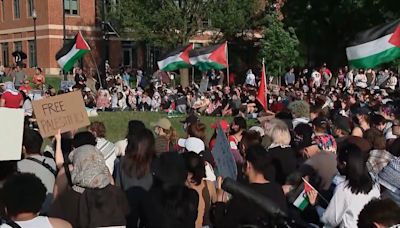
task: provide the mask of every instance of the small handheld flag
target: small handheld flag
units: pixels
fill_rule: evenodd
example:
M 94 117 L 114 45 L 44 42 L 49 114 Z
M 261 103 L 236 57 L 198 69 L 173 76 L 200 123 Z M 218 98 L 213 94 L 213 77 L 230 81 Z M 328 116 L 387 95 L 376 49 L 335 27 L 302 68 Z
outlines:
M 260 85 L 258 90 L 257 99 L 263 107 L 265 111 L 266 110 L 268 109 L 267 102 L 267 86 L 266 81 L 265 64 L 263 59 L 262 68 L 262 72 Z

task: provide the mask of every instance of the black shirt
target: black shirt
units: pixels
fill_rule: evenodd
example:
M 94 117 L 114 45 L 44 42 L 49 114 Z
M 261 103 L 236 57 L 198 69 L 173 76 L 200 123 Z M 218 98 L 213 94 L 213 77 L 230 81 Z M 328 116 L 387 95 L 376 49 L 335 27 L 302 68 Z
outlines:
M 272 163 L 274 168 L 275 178 L 276 182 L 280 184 L 280 185 L 284 185 L 288 176 L 296 170 L 297 162 L 297 160 L 295 152 L 291 147 L 282 147 L 278 146 L 273 148 L 268 149 L 268 153 L 270 157 L 271 155 Z
M 243 197 L 238 195 L 234 195 L 232 199 L 226 203 L 219 202 L 214 205 L 213 210 L 214 225 L 218 228 L 221 227 L 230 227 L 228 228 L 238 227 L 241 225 L 255 225 L 259 224 L 260 220 L 269 221 L 269 215 L 265 212 L 256 204 Z M 277 205 L 283 212 L 287 213 L 287 206 L 285 197 L 282 188 L 276 183 L 271 182 L 264 184 L 249 184 L 248 187 L 261 194 L 269 199 Z

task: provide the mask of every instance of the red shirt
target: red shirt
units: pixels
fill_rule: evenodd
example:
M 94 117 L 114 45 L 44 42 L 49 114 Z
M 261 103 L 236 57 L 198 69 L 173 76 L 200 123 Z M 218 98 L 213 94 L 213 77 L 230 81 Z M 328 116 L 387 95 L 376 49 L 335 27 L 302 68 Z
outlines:
M 19 91 L 24 91 L 26 93 L 32 90 L 31 86 L 29 85 L 23 85 L 19 87 Z
M 14 95 L 10 92 L 7 91 L 2 94 L 1 99 L 4 99 L 5 101 L 4 107 L 9 108 L 16 108 L 16 109 L 21 107 L 21 103 L 23 100 L 23 96 L 19 93 L 16 95 Z

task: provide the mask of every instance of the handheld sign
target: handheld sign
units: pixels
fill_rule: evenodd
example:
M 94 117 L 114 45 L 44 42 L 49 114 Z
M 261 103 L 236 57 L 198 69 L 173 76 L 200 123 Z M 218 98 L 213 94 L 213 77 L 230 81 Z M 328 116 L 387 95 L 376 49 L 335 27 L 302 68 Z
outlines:
M 83 99 L 81 93 L 78 91 L 39 100 L 32 103 L 38 126 L 41 134 L 43 138 L 55 135 L 60 128 L 62 133 L 65 132 L 83 127 L 88 126 L 90 123 L 85 107 Z
M 0 129 L 0 143 L 1 147 L 0 157 L 0 161 L 15 160 L 20 160 L 21 158 L 22 141 L 23 137 L 24 113 L 24 109 L 16 109 L 0 108 L 0 118 L 2 121 L 2 126 Z
M 223 177 L 224 178 L 229 177 L 235 180 L 237 179 L 237 168 L 235 160 L 230 148 L 229 142 L 220 124 L 218 124 L 217 132 L 216 143 L 214 147 L 211 152 L 215 160 L 218 172 L 218 175 Z

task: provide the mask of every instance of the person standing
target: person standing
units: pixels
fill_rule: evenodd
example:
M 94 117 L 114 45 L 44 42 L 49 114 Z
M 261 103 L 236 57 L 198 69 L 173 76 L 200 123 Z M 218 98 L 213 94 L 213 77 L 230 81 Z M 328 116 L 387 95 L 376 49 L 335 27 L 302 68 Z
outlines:
M 357 87 L 362 88 L 366 88 L 367 86 L 367 77 L 364 72 L 364 70 L 360 69 L 362 70 L 359 70 L 358 74 L 355 76 L 354 81 Z
M 33 82 L 36 88 L 42 90 L 43 90 L 43 87 L 45 83 L 45 77 L 42 72 L 42 69 L 40 68 L 36 68 L 35 73 L 33 77 Z
M 293 85 L 295 84 L 296 78 L 295 80 L 294 68 L 292 67 L 285 75 L 284 77 L 286 86 Z
M 5 75 L 5 70 L 4 66 L 0 61 L 0 83 L 3 82 L 4 79 L 2 78 L 4 78 L 6 74 Z
M 13 82 L 16 89 L 18 90 L 19 88 L 24 82 L 27 78 L 27 76 L 24 71 L 23 71 L 19 65 L 17 65 L 15 69 L 15 72 L 13 76 Z
M 325 86 L 329 86 L 330 85 L 330 81 L 332 78 L 332 72 L 327 68 L 327 64 L 325 63 L 324 63 L 320 70 L 320 73 L 322 76 L 323 85 Z
M 313 88 L 319 88 L 321 85 L 322 77 L 320 73 L 315 69 L 313 69 L 313 71 L 311 75 L 312 85 Z
M 247 72 L 245 83 L 245 84 L 249 86 L 256 87 L 256 78 L 251 69 L 250 68 Z
M 81 90 L 86 87 L 86 83 L 87 79 L 81 68 L 78 67 L 76 70 L 75 79 L 74 77 L 75 83 L 76 83 L 74 87 L 79 89 Z

